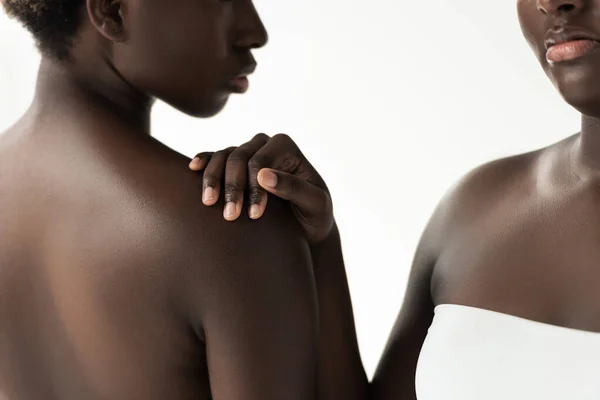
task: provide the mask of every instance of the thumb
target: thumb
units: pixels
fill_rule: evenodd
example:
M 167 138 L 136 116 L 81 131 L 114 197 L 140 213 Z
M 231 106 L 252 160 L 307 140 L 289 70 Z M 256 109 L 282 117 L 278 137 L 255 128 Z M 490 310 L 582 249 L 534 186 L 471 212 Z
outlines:
M 281 198 L 289 201 L 295 205 L 306 215 L 313 215 L 326 212 L 331 206 L 331 200 L 328 193 L 324 190 L 305 181 L 300 178 L 290 174 L 268 168 L 262 168 L 258 174 L 258 183 L 267 191 Z

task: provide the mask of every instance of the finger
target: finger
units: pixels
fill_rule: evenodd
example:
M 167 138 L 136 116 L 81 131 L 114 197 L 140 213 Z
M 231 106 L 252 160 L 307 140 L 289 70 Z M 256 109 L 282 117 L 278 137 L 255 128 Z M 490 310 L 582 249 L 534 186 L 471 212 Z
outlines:
M 196 155 L 192 160 L 189 165 L 189 168 L 195 171 L 200 171 L 205 168 L 208 164 L 214 153 L 215 152 L 204 152 Z
M 296 143 L 292 139 L 291 137 L 286 134 L 278 134 L 273 137 L 269 143 L 269 147 L 265 148 L 261 155 L 264 153 L 273 153 L 274 155 L 271 160 L 271 165 L 265 167 L 292 174 L 294 174 L 305 159 Z
M 296 176 L 283 172 L 266 168 L 259 171 L 258 178 L 258 182 L 264 189 L 273 194 L 294 204 L 301 210 L 304 215 L 317 215 L 329 212 L 332 206 L 331 198 L 326 191 Z
M 287 135 L 283 134 L 277 134 L 271 138 L 260 150 L 258 150 L 252 159 L 253 167 L 264 168 L 271 168 L 292 174 L 301 162 L 301 153 L 295 142 Z
M 268 198 L 267 193 L 264 189 L 258 182 L 258 173 L 263 168 L 272 168 L 280 171 L 294 173 L 301 161 L 298 155 L 302 156 L 297 146 L 293 140 L 287 135 L 283 134 L 278 134 L 271 138 L 254 156 L 250 161 L 248 165 L 249 169 L 249 190 L 250 218 L 257 219 L 263 215 L 267 205 Z
M 306 158 L 293 140 L 287 134 L 279 134 L 272 137 L 266 145 L 256 153 L 252 161 L 259 170 L 262 168 L 270 168 L 275 170 L 292 174 L 301 177 L 307 182 L 323 188 L 325 187 L 323 180 L 319 174 Z
M 249 176 L 250 181 L 249 188 L 250 186 L 249 201 L 249 217 L 252 219 L 260 219 L 264 213 L 267 205 L 268 198 L 267 193 L 260 185 L 257 178 L 257 173 L 251 172 Z
M 231 147 L 214 153 L 204 170 L 203 183 L 203 203 L 208 206 L 214 205 L 218 201 L 221 185 L 225 171 L 225 165 L 228 157 L 237 147 Z
M 261 186 L 258 181 L 258 176 L 260 169 L 266 166 L 264 159 L 252 157 L 248 164 L 249 195 L 249 215 L 251 219 L 258 219 L 262 217 L 266 208 L 268 199 L 267 193 Z
M 270 138 L 264 134 L 258 134 L 253 139 L 234 150 L 229 156 L 226 163 L 225 172 L 225 186 L 224 191 L 225 201 L 224 218 L 229 221 L 235 221 L 241 214 L 244 198 L 244 194 L 247 188 L 248 176 L 248 164 L 251 157 L 267 143 Z

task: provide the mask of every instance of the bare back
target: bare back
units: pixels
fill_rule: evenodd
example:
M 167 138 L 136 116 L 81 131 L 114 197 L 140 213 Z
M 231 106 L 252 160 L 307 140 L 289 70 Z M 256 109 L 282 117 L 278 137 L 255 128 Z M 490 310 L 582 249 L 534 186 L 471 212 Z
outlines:
M 149 138 L 140 139 L 131 134 L 83 135 L 70 125 L 48 121 L 58 132 L 40 132 L 40 121 L 33 125 L 26 119 L 0 138 L 0 354 L 0 393 L 11 399 L 210 399 L 231 398 L 248 399 L 275 398 L 288 389 L 294 398 L 305 398 L 314 388 L 315 304 L 308 250 L 291 216 L 278 202 L 272 202 L 270 216 L 249 228 L 250 220 L 232 224 L 223 221 L 220 210 L 203 207 L 200 202 L 200 178 L 187 170 L 187 160 Z M 113 130 L 117 127 L 97 122 L 94 131 Z M 259 244 L 280 250 L 256 252 Z M 287 376 L 276 381 L 278 372 Z

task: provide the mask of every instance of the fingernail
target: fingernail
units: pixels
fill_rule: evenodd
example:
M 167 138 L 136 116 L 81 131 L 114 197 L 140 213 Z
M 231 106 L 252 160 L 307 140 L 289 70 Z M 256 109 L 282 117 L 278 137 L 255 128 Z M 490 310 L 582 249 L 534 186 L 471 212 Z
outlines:
M 191 161 L 189 165 L 191 168 L 196 167 L 198 167 L 200 165 L 200 161 L 201 161 L 199 157 L 196 157 Z
M 212 187 L 208 187 L 204 189 L 203 201 L 204 203 L 208 203 L 214 201 L 215 197 L 215 191 Z
M 234 202 L 228 202 L 225 207 L 224 214 L 225 219 L 230 219 L 234 218 L 236 211 L 236 206 Z
M 260 210 L 259 205 L 255 204 L 250 206 L 250 210 L 249 215 L 251 219 L 255 219 L 259 218 L 259 216 Z
M 275 188 L 277 184 L 278 179 L 276 174 L 270 171 L 266 170 L 263 170 L 261 174 L 260 180 L 263 185 L 271 188 Z

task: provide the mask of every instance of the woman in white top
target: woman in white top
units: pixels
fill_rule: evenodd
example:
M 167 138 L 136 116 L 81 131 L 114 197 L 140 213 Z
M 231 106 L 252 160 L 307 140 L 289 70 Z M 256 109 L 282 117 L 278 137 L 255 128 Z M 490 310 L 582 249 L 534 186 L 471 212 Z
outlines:
M 518 0 L 517 4 L 523 32 L 544 70 L 566 101 L 582 113 L 581 133 L 537 151 L 490 162 L 467 174 L 441 201 L 424 232 L 415 257 L 405 300 L 374 378 L 368 387 L 358 353 L 341 252 L 326 187 L 316 172 L 288 137 L 277 136 L 266 143 L 253 141 L 236 150 L 227 168 L 225 200 L 241 204 L 242 195 L 229 188 L 246 186 L 246 164 L 238 161 L 250 159 L 250 177 L 256 177 L 260 166 L 276 169 L 277 187 L 267 191 L 292 201 L 299 219 L 313 243 L 313 256 L 321 312 L 322 368 L 328 370 L 330 387 L 321 387 L 322 398 L 396 400 L 463 400 L 600 399 L 600 0 Z M 229 153 L 221 153 L 207 164 L 210 154 L 201 154 L 192 165 L 193 170 L 205 169 L 207 186 L 219 186 Z M 250 184 L 254 218 L 259 217 L 266 203 L 254 178 Z M 269 188 L 269 169 L 258 174 L 262 188 Z

